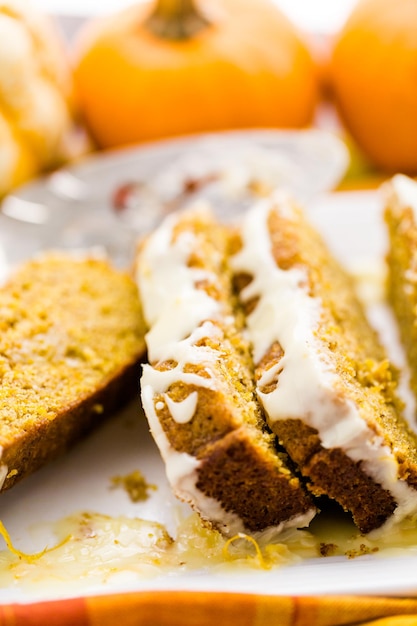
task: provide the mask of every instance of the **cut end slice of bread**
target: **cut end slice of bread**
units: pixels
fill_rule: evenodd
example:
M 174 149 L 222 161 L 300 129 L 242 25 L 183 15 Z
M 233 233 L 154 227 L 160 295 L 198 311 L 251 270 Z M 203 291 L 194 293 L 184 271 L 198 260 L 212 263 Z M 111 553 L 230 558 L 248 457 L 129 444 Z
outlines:
M 105 260 L 50 253 L 26 262 L 14 272 L 0 290 L 0 437 L 2 490 L 9 489 L 17 482 L 60 454 L 97 424 L 132 398 L 137 391 L 140 362 L 145 352 L 144 332 L 145 327 L 136 285 L 130 276 L 115 269 Z

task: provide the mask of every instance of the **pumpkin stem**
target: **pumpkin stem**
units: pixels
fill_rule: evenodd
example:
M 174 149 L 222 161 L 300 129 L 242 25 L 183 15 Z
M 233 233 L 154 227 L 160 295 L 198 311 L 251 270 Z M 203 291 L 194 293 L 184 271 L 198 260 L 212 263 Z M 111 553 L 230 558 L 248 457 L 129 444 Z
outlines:
M 157 37 L 173 40 L 185 40 L 191 38 L 210 25 L 209 21 L 196 6 L 195 0 L 156 0 L 155 7 L 143 25 Z

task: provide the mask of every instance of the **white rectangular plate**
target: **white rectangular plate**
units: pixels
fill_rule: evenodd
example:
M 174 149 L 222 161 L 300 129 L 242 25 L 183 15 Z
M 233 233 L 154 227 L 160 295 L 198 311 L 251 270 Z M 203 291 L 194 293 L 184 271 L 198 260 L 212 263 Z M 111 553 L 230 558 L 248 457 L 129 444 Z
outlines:
M 16 547 L 30 553 L 55 544 L 57 539 L 51 534 L 52 522 L 83 511 L 105 514 L 113 518 L 122 516 L 162 522 L 174 536 L 179 511 L 184 517 L 190 514 L 187 507 L 176 502 L 166 482 L 163 465 L 139 407 L 139 401 L 111 420 L 62 458 L 46 467 L 1 496 L 0 518 L 9 532 Z M 352 559 L 341 557 L 313 558 L 265 571 L 247 568 L 240 572 L 233 568 L 225 572 L 209 566 L 191 572 L 181 568 L 177 571 L 154 573 L 149 576 L 136 574 L 115 560 L 113 565 L 117 575 L 101 577 L 100 570 L 92 571 L 86 566 L 82 579 L 58 580 L 55 586 L 43 581 L 42 568 L 37 583 L 27 585 L 24 580 L 16 580 L 0 589 L 0 602 L 29 601 L 95 593 L 108 593 L 127 590 L 171 589 L 183 590 L 233 591 L 287 595 L 330 594 L 340 593 L 410 595 L 417 591 L 417 545 L 406 550 L 368 555 Z M 377 192 L 348 192 L 323 195 L 308 206 L 310 218 L 323 234 L 334 252 L 350 270 L 367 277 L 369 284 L 381 269 L 386 247 L 386 238 L 381 216 L 381 201 Z M 127 474 L 139 469 L 149 482 L 158 486 L 146 501 L 133 503 L 123 489 L 111 489 L 111 478 Z M 396 344 L 396 331 L 386 310 L 378 304 L 371 308 L 371 315 L 393 351 L 394 359 L 401 359 L 402 355 Z M 63 562 L 59 564 L 62 572 L 73 565 Z M 33 561 L 32 572 L 39 568 L 39 561 Z M 0 538 L 0 549 L 7 553 Z M 114 558 L 114 550 L 108 556 Z

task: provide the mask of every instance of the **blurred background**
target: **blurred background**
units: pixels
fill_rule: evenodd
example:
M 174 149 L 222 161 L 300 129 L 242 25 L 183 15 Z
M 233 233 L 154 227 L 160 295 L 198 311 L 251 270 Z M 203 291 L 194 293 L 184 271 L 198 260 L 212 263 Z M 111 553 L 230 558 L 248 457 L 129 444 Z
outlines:
M 282 10 L 301 28 L 318 32 L 329 33 L 334 32 L 342 25 L 356 0 L 338 0 L 331 2 L 327 0 L 317 0 L 313 2 L 309 0 L 272 0 Z M 38 6 L 48 12 L 64 15 L 84 16 L 110 13 L 130 4 L 129 0 L 37 0 Z M 256 0 L 252 1 L 256 8 Z
M 340 187 L 376 186 L 384 178 L 398 172 L 417 176 L 417 0 L 314 0 L 110 0 L 32 0 L 31 9 L 25 0 L 5 0 L 0 9 L 0 196 L 25 181 L 68 162 L 86 153 L 190 134 L 236 129 L 263 128 L 299 130 L 313 128 L 336 134 L 346 144 L 351 163 Z

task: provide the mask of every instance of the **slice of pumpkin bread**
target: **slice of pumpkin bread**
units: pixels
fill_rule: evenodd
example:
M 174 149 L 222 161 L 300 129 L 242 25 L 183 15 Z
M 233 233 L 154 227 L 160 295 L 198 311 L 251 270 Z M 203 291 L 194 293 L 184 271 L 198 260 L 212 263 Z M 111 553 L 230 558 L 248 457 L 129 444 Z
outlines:
M 351 280 L 330 254 L 320 237 L 307 222 L 303 214 L 285 194 L 277 193 L 269 198 L 262 200 L 245 215 L 231 263 L 242 302 L 247 314 L 246 324 L 253 347 L 257 393 L 265 411 L 268 424 L 308 482 L 308 486 L 315 495 L 327 495 L 351 513 L 356 524 L 365 533 L 417 511 L 417 440 L 401 413 L 402 406 L 396 394 L 396 372 L 391 366 L 355 295 Z
M 411 388 L 417 400 L 417 182 L 410 178 L 403 175 L 397 175 L 383 186 L 385 202 L 384 216 L 387 228 L 389 243 L 387 257 L 387 290 L 388 298 L 397 320 L 401 338 L 404 346 L 409 366 Z
M 136 380 L 139 373 L 139 361 L 145 352 L 143 319 L 136 286 L 131 277 L 112 268 L 106 261 L 58 254 L 46 254 L 24 264 L 13 273 L 0 290 L 0 458 L 1 488 L 5 490 L 64 451 L 75 441 L 132 397 L 137 390 Z
M 248 342 L 243 333 L 243 316 L 234 310 L 231 273 L 228 267 L 229 231 L 218 224 L 207 210 L 203 208 L 171 216 L 139 246 L 136 264 L 136 274 L 145 317 L 149 330 L 146 336 L 150 364 L 144 365 L 141 383 L 142 402 L 152 433 L 166 464 L 167 475 L 175 494 L 199 512 L 202 518 L 229 536 L 241 531 L 254 533 L 279 531 L 285 526 L 307 526 L 316 512 L 309 496 L 288 464 L 286 453 L 275 448 L 275 438 L 267 428 L 255 394 L 254 375 Z

